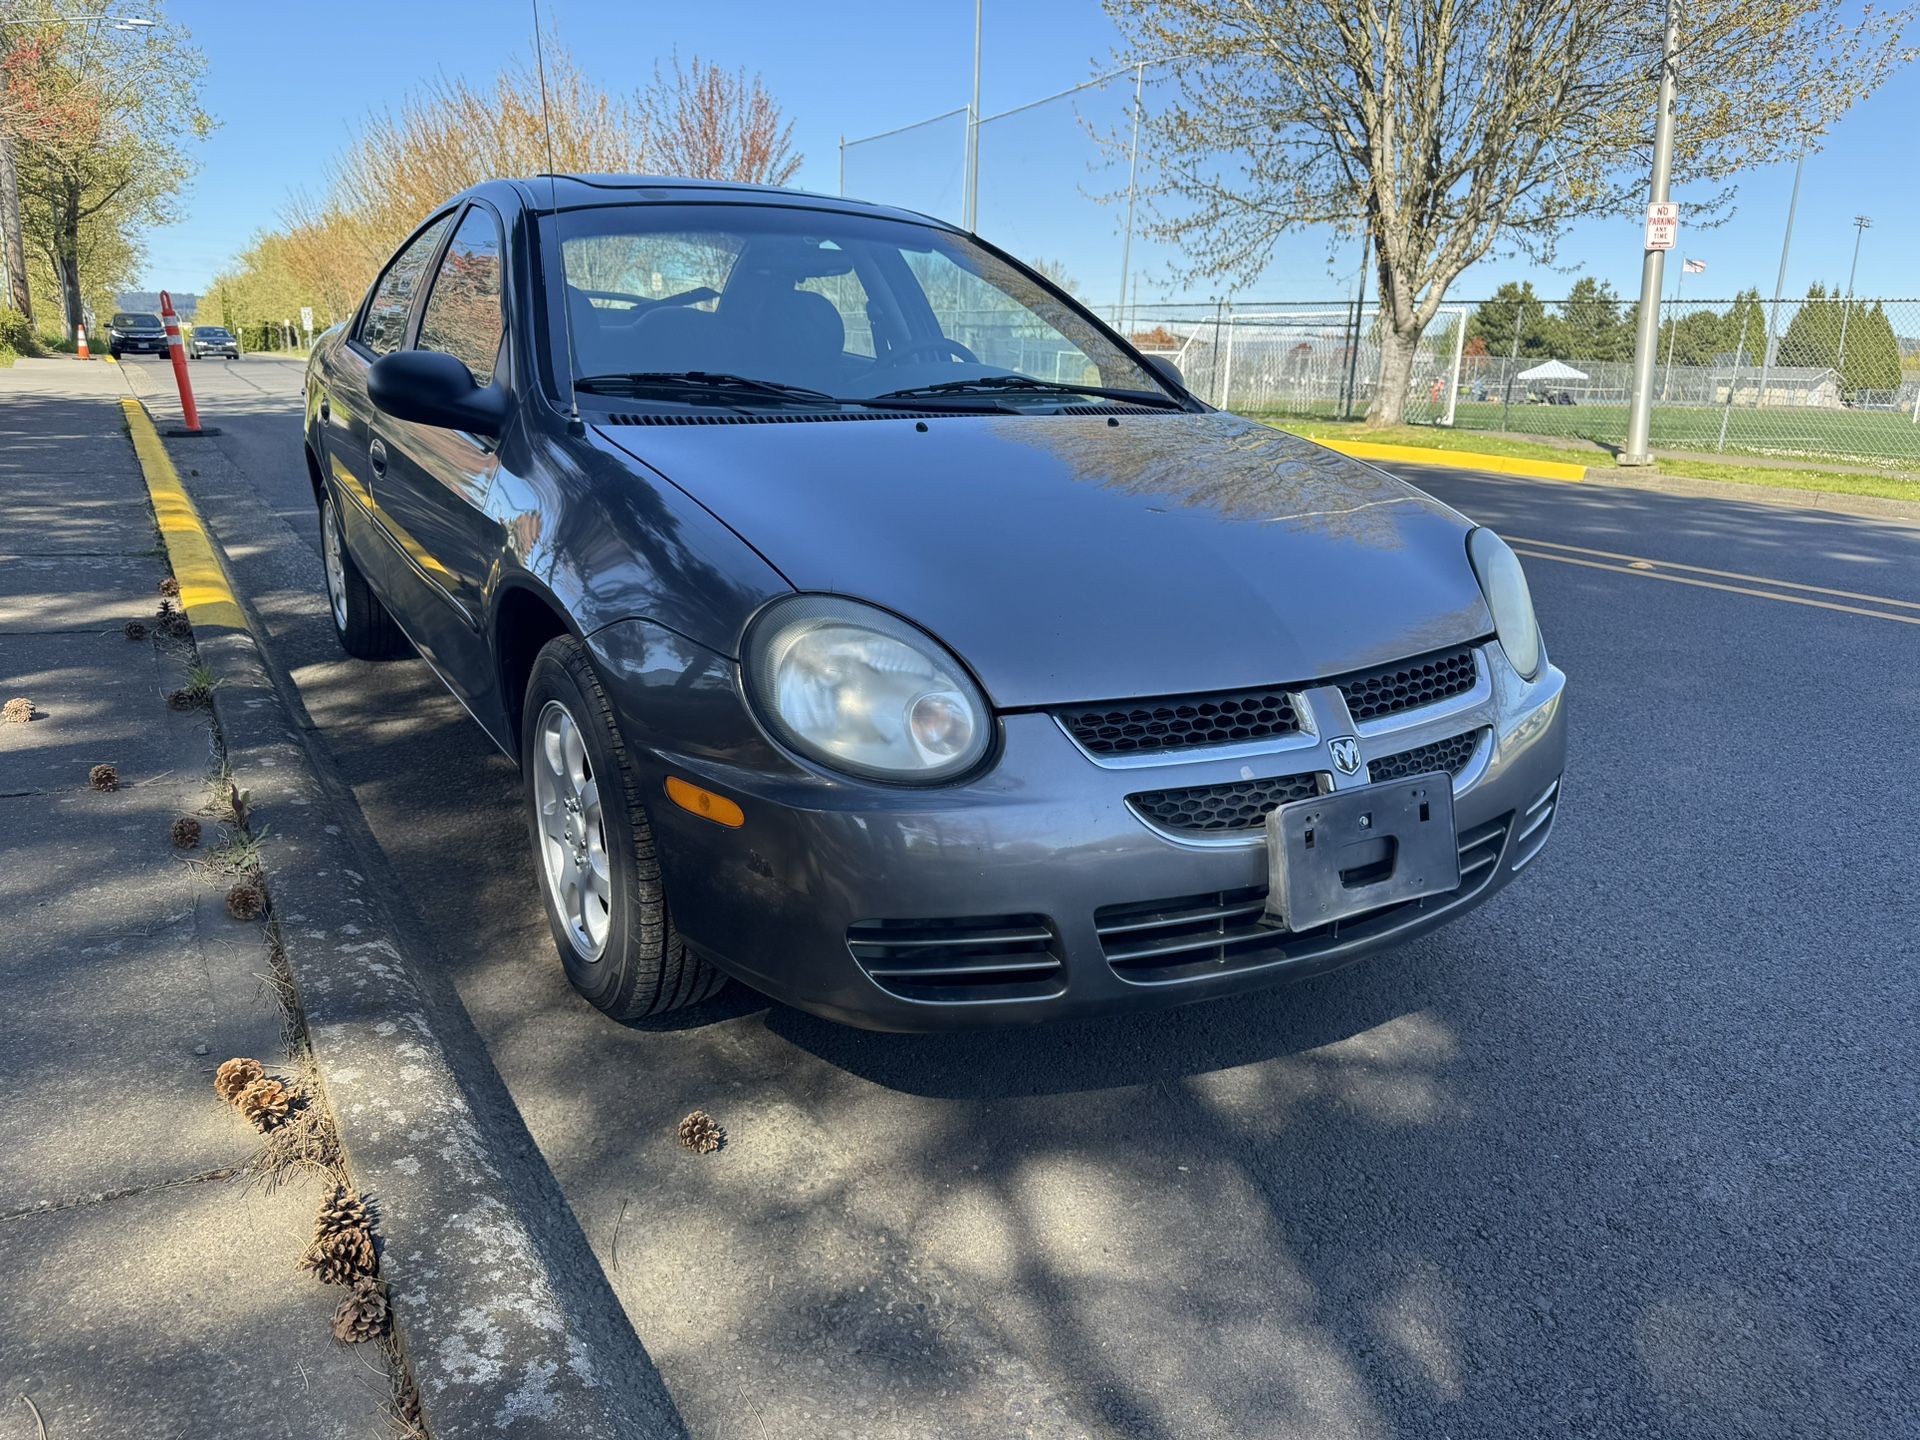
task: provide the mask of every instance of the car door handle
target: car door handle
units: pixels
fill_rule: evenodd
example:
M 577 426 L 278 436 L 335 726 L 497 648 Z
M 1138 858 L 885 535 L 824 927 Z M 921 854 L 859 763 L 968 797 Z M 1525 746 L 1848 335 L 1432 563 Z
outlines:
M 383 442 L 376 438 L 371 441 L 369 448 L 369 462 L 371 470 L 376 477 L 385 475 L 387 467 L 387 452 Z

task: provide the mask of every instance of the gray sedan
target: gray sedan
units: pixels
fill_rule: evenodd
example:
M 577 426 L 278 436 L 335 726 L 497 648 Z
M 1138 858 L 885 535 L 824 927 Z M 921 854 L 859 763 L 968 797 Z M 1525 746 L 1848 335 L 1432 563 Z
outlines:
M 973 236 L 918 215 L 791 191 L 623 176 L 484 183 L 428 218 L 387 265 L 352 318 L 319 340 L 307 371 L 306 447 L 336 631 L 348 652 L 371 659 L 417 651 L 524 775 L 528 834 L 561 962 L 581 995 L 618 1018 L 656 1014 L 709 996 L 728 975 L 795 1006 L 864 1026 L 907 1030 L 1023 1022 L 1201 1000 L 1329 969 L 1463 915 L 1539 856 L 1554 822 L 1564 758 L 1563 676 L 1548 661 L 1519 562 L 1498 536 L 1378 469 L 1211 408 L 1045 278 Z

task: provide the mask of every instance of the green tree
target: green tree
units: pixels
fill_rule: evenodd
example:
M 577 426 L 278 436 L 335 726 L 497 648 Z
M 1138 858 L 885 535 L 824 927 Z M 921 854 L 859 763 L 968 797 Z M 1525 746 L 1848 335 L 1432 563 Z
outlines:
M 1842 308 L 1838 298 L 1830 296 L 1824 285 L 1816 282 L 1809 287 L 1806 298 L 1789 324 L 1778 348 L 1778 363 L 1784 366 L 1831 369 L 1837 366 Z
M 1738 292 L 1723 322 L 1719 353 L 1739 356 L 1743 364 L 1758 364 L 1765 354 L 1767 324 L 1765 311 L 1757 287 Z
M 1888 392 L 1896 390 L 1901 382 L 1901 359 L 1898 341 L 1882 306 L 1877 301 L 1870 307 L 1855 301 L 1848 320 L 1844 360 L 1842 366 L 1842 382 L 1849 396 L 1861 391 Z
M 1658 353 L 1664 363 L 1670 353 L 1674 366 L 1693 367 L 1709 365 L 1723 352 L 1730 352 L 1732 347 L 1726 338 L 1731 334 L 1726 317 L 1710 309 L 1699 309 L 1664 321 L 1661 328 Z
M 1508 282 L 1498 288 L 1493 297 L 1477 306 L 1469 317 L 1467 333 L 1469 345 L 1477 340 L 1484 345 L 1486 354 L 1498 360 L 1514 355 L 1516 321 L 1519 332 L 1519 356 L 1524 357 L 1542 357 L 1552 354 L 1558 334 L 1542 300 L 1535 293 L 1531 282 Z
M 1584 277 L 1577 281 L 1559 308 L 1567 358 L 1600 361 L 1613 361 L 1630 357 L 1633 343 L 1632 326 L 1622 313 L 1620 300 L 1610 283 Z
M 1188 255 L 1187 275 L 1253 279 L 1265 270 L 1282 236 L 1327 225 L 1370 233 L 1384 327 L 1369 424 L 1399 423 L 1419 342 L 1460 273 L 1501 248 L 1548 260 L 1569 224 L 1586 217 L 1630 214 L 1644 203 L 1664 31 L 1660 7 L 1618 0 L 1103 0 L 1123 39 L 1123 55 L 1169 77 L 1166 100 L 1148 108 L 1140 137 L 1149 162 L 1149 231 Z M 1677 108 L 1675 177 L 1697 209 L 1722 209 L 1734 175 L 1806 146 L 1915 53 L 1903 38 L 1913 10 L 1863 8 L 1848 0 L 1694 0 L 1686 8 Z
M 7 69 L 6 82 L 15 107 L 26 116 L 13 121 L 23 231 L 51 275 L 68 337 L 82 321 L 84 309 L 136 262 L 139 230 L 177 219 L 176 198 L 193 169 L 186 145 L 211 133 L 213 122 L 197 103 L 206 64 L 183 30 L 171 23 L 123 29 L 114 25 L 109 0 L 78 0 L 61 12 L 64 24 L 35 29 L 29 57 Z

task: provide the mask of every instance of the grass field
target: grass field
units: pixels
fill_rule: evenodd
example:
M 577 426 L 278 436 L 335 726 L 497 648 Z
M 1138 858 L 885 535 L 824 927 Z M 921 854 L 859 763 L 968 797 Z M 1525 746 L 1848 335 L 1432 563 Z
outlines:
M 1651 440 L 1656 449 L 1716 450 L 1723 420 L 1726 424 L 1726 453 L 1879 465 L 1902 469 L 1920 468 L 1920 428 L 1909 414 L 1815 408 L 1684 407 L 1655 405 L 1652 413 Z M 1580 438 L 1605 447 L 1617 447 L 1624 437 L 1628 413 L 1625 406 L 1575 406 L 1513 405 L 1504 417 L 1499 403 L 1462 402 L 1456 407 L 1456 430 L 1499 430 Z
M 1717 451 L 1723 416 L 1727 424 L 1724 453 L 1805 461 L 1816 468 L 1823 462 L 1882 467 L 1895 470 L 1920 470 L 1920 429 L 1910 412 L 1900 413 L 1781 407 L 1757 412 L 1750 408 L 1655 406 L 1650 437 L 1655 449 Z M 1628 423 L 1626 406 L 1560 406 L 1516 404 L 1504 409 L 1498 402 L 1460 401 L 1452 431 L 1424 425 L 1412 426 L 1433 438 L 1393 442 L 1500 453 L 1485 432 L 1532 434 L 1583 442 L 1609 454 L 1619 449 Z M 1249 414 L 1254 418 L 1292 430 L 1296 425 L 1340 424 L 1331 403 L 1310 413 Z
M 1265 421 L 1277 428 L 1313 439 L 1346 439 L 1433 449 L 1586 464 L 1593 479 L 1600 480 L 1616 468 L 1610 452 L 1594 448 L 1572 448 L 1489 433 L 1411 426 L 1364 430 L 1356 423 L 1288 418 Z M 1659 473 L 1682 478 L 1761 485 L 1775 488 L 1870 496 L 1920 502 L 1920 482 L 1892 475 L 1861 474 L 1819 469 L 1817 465 L 1786 467 L 1778 465 L 1741 464 L 1736 457 L 1724 462 L 1662 458 L 1656 463 Z

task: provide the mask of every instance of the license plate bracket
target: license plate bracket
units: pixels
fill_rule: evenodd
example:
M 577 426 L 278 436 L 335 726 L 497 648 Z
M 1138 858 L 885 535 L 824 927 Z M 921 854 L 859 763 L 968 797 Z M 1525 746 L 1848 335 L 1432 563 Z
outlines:
M 1313 797 L 1279 806 L 1267 816 L 1269 864 L 1268 917 L 1297 932 L 1394 904 L 1452 891 L 1460 882 L 1451 776 L 1437 772 Z

